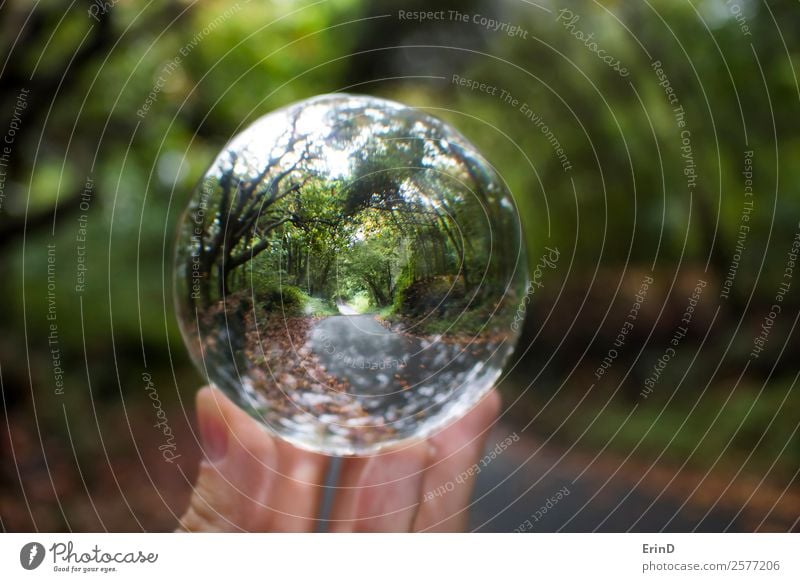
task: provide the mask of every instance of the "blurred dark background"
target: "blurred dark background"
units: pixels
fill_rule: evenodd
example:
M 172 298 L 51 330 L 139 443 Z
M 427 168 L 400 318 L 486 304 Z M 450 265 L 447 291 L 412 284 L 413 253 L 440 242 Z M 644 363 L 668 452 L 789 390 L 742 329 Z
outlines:
M 324 92 L 346 91 L 383 96 L 423 108 L 457 126 L 501 172 L 514 193 L 527 232 L 531 273 L 551 248 L 558 250 L 558 262 L 540 270 L 516 359 L 501 383 L 506 409 L 488 447 L 514 433 L 521 438 L 480 474 L 471 524 L 483 530 L 797 530 L 800 513 L 800 390 L 797 386 L 799 282 L 791 247 L 800 229 L 800 130 L 798 69 L 800 13 L 796 1 L 494 2 L 245 1 L 45 3 L 7 0 L 0 9 L 0 239 L 0 373 L 3 412 L 0 436 L 0 527 L 4 530 L 170 530 L 186 502 L 200 453 L 193 422 L 193 394 L 203 380 L 191 365 L 177 331 L 171 300 L 171 257 L 175 223 L 194 185 L 228 139 L 250 122 L 279 106 Z M 443 19 L 423 21 L 401 18 L 399 12 L 444 10 Z M 171 430 L 173 461 L 164 459 L 164 418 Z M 487 84 L 484 91 L 453 83 L 453 75 Z M 449 9 L 467 15 L 467 22 L 450 17 Z M 680 321 L 691 305 L 691 323 Z

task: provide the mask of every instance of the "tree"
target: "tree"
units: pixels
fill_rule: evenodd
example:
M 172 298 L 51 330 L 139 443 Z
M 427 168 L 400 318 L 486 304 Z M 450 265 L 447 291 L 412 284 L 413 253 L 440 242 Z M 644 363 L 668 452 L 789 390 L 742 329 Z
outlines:
M 230 273 L 269 248 L 271 241 L 270 235 L 285 223 L 296 221 L 298 217 L 279 204 L 290 195 L 299 193 L 308 178 L 297 171 L 312 157 L 308 136 L 297 133 L 297 113 L 290 125 L 260 170 L 252 168 L 254 161 L 230 148 L 218 161 L 219 176 L 206 179 L 199 197 L 190 210 L 188 225 L 199 225 L 191 239 L 192 249 L 187 258 L 188 289 L 191 299 L 194 280 L 199 278 L 200 294 L 205 307 L 211 304 L 212 276 L 216 276 L 218 296 L 225 298 L 229 291 Z M 205 210 L 212 195 L 218 199 L 215 212 L 210 216 Z

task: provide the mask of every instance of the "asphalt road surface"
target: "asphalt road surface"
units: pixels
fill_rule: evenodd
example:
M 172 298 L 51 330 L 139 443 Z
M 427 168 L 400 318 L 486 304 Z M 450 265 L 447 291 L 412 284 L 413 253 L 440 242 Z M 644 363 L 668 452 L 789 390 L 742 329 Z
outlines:
M 615 472 L 618 463 L 593 463 L 590 456 L 575 459 L 534 439 L 524 437 L 488 463 L 478 475 L 470 516 L 470 529 L 487 532 L 531 531 L 536 532 L 623 532 L 748 531 L 747 527 L 733 510 L 717 509 L 711 511 L 684 503 L 684 498 L 668 494 L 660 495 L 660 490 L 636 485 L 638 475 L 630 476 L 623 470 Z M 489 439 L 488 450 L 514 432 L 512 427 L 498 426 Z

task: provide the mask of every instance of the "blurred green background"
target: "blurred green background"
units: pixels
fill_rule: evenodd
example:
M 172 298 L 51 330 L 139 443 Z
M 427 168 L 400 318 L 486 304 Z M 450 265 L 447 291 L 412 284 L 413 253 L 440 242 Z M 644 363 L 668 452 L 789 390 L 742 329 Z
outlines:
M 527 437 L 514 478 L 524 486 L 539 470 L 525 463 L 540 447 L 572 462 L 571 474 L 625 494 L 635 488 L 696 516 L 681 522 L 689 529 L 713 509 L 725 516 L 707 527 L 745 529 L 796 529 L 800 506 L 797 478 L 800 461 L 797 316 L 800 281 L 785 277 L 800 218 L 800 125 L 798 84 L 800 11 L 795 1 L 499 2 L 255 1 L 56 3 L 7 0 L 1 8 L 0 131 L 4 136 L 0 201 L 0 294 L 4 299 L 0 335 L 3 418 L 0 481 L 0 525 L 5 530 L 169 530 L 186 501 L 198 458 L 191 398 L 203 380 L 190 364 L 174 319 L 171 294 L 171 257 L 176 221 L 197 181 L 228 139 L 254 119 L 285 104 L 321 93 L 347 91 L 396 99 L 443 117 L 474 142 L 507 181 L 522 212 L 532 273 L 549 246 L 559 250 L 558 264 L 544 270 L 528 312 L 517 357 L 501 385 L 507 403 L 502 425 Z M 699 279 L 706 282 L 686 333 L 649 394 L 643 389 L 674 337 Z M 623 345 L 614 344 L 646 276 L 654 280 Z M 153 391 L 173 434 L 175 462 L 165 460 Z M 506 524 L 520 523 L 531 513 L 509 494 L 501 504 Z M 596 517 L 580 527 L 593 530 L 618 502 L 603 495 L 592 499 Z M 423 21 L 400 18 L 399 11 L 444 10 L 444 19 Z M 636 527 L 660 530 L 670 516 L 647 515 Z M 767 317 L 769 330 L 758 358 L 750 355 Z M 484 92 L 453 82 L 453 75 L 487 84 Z M 775 318 L 768 317 L 782 283 L 789 283 Z M 606 527 L 627 530 L 639 515 L 630 507 L 631 518 Z M 627 77 L 601 59 L 606 54 L 625 65 Z M 475 15 L 519 27 L 496 30 Z M 450 16 L 449 9 L 468 15 L 468 23 Z M 682 128 L 674 107 L 683 106 Z

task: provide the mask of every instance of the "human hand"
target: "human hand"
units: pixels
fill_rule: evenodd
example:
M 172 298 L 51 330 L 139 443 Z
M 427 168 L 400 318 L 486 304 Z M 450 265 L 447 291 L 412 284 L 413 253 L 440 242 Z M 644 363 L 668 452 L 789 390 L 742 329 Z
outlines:
M 312 532 L 316 529 L 329 457 L 299 449 L 267 433 L 257 422 L 228 399 L 221 391 L 206 387 L 197 396 L 198 423 L 205 454 L 188 509 L 180 521 L 178 531 Z M 330 531 L 347 532 L 463 531 L 467 523 L 467 512 L 475 478 L 455 480 L 479 460 L 488 431 L 498 414 L 500 399 L 496 391 L 492 392 L 464 417 L 427 439 L 368 457 L 344 458 L 330 518 Z M 429 493 L 452 482 L 455 486 L 440 496 Z

